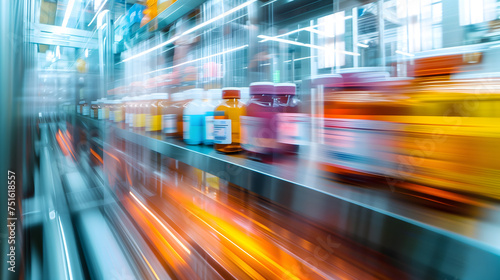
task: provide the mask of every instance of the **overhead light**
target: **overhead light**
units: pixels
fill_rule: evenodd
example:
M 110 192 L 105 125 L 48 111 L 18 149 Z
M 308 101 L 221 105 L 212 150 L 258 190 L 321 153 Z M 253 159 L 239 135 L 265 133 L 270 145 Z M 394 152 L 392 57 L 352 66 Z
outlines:
M 88 58 L 88 49 L 85 49 L 85 57 Z
M 312 48 L 327 51 L 332 51 L 349 55 L 358 56 L 361 54 L 352 52 L 346 51 L 327 48 L 320 46 L 293 41 L 264 35 L 259 35 L 258 38 L 265 39 L 259 42 L 263 42 L 269 40 L 285 43 L 295 45 Z
M 152 51 L 153 51 L 167 45 L 172 43 L 181 37 L 182 36 L 176 36 L 172 38 L 163 43 L 160 44 L 147 50 L 132 56 L 123 60 L 123 62 L 125 62 L 134 59 Z
M 271 4 L 279 0 L 274 0 L 269 2 L 268 2 L 262 5 L 261 7 L 263 7 Z
M 357 43 L 357 46 L 364 48 L 368 48 L 369 46 L 369 45 L 361 43 Z
M 101 10 L 107 2 L 109 0 L 105 0 L 101 5 L 100 7 L 94 16 L 91 21 L 88 25 L 89 26 L 91 25 L 96 18 L 98 14 L 99 14 Z
M 55 57 L 59 59 L 60 59 L 61 56 L 60 51 L 60 46 L 57 46 L 56 48 L 56 52 Z
M 269 40 L 274 41 L 290 44 L 301 46 L 318 49 L 322 50 L 326 49 L 323 47 L 310 44 L 302 43 L 284 39 L 280 38 L 263 35 L 258 35 L 258 38 L 265 39 L 259 42 L 264 42 Z
M 140 53 L 132 56 L 123 60 L 123 62 L 131 60 L 160 48 L 164 46 L 172 43 L 181 37 L 189 34 L 214 22 L 227 16 L 235 12 L 244 8 L 257 1 L 258 0 L 250 0 L 232 9 L 228 10 L 228 11 L 217 16 L 192 28 L 184 32 L 180 35 L 174 37 L 167 41 Z
M 394 52 L 405 56 L 413 57 L 415 55 L 410 53 L 409 53 L 398 50 L 397 50 Z
M 320 26 L 318 25 L 312 25 L 314 26 L 310 26 L 290 31 L 286 33 L 275 36 L 274 37 L 274 38 L 278 38 L 287 36 L 301 31 L 307 31 L 312 28 L 314 30 L 313 28 Z M 263 42 L 269 40 L 267 39 L 264 40 L 260 42 Z
M 248 47 L 248 45 L 244 45 L 242 46 L 231 49 L 218 53 L 200 58 L 185 62 L 169 67 L 156 70 L 148 72 L 148 73 L 145 74 L 150 74 L 156 72 L 170 69 L 181 66 L 187 64 L 199 61 L 210 58 L 214 57 L 228 53 L 243 49 L 247 47 Z
M 70 17 L 72 13 L 73 8 L 75 0 L 68 0 L 68 2 L 62 24 L 62 27 L 66 27 Z
M 104 21 L 106 14 L 110 12 L 109 10 L 104 10 L 102 11 L 97 16 L 97 28 L 105 29 L 103 28 L 108 25 L 105 23 Z
M 318 56 L 307 56 L 309 57 L 305 57 L 294 59 L 294 61 L 298 61 L 308 59 L 316 58 Z M 287 60 L 283 62 L 288 63 L 292 61 L 293 60 Z

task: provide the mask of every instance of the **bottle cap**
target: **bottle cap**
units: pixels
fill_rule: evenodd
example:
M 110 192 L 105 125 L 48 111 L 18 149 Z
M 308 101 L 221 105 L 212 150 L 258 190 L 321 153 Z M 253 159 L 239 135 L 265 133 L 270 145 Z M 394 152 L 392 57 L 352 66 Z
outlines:
M 150 95 L 152 100 L 165 100 L 169 99 L 169 97 L 168 93 L 154 93 Z
M 200 88 L 195 88 L 187 91 L 189 96 L 189 98 L 196 99 L 201 99 L 203 98 L 203 94 L 204 90 Z
M 321 85 L 322 85 L 327 88 L 331 88 L 340 87 L 343 85 L 343 79 L 341 75 L 336 74 L 332 74 L 330 75 L 322 75 L 317 77 L 312 80 L 312 85 L 316 86 Z
M 240 90 L 239 88 L 229 87 L 227 88 L 223 88 L 222 91 L 222 98 L 225 99 L 230 99 L 234 98 L 239 99 L 241 95 L 240 94 Z
M 255 82 L 251 84 L 250 85 L 250 95 L 269 94 L 274 94 L 274 84 L 270 82 Z
M 274 90 L 275 88 L 275 94 L 280 95 L 295 95 L 296 93 L 296 85 L 293 83 L 277 83 L 279 84 L 275 84 Z

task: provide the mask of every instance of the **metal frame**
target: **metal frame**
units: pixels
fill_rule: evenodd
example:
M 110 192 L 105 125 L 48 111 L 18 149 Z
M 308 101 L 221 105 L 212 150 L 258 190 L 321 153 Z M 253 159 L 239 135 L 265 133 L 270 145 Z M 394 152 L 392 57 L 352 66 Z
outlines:
M 98 41 L 93 32 L 82 30 L 51 25 L 34 23 L 29 28 L 25 40 L 30 43 L 34 43 L 52 45 L 57 45 L 65 47 L 97 49 L 98 47 Z

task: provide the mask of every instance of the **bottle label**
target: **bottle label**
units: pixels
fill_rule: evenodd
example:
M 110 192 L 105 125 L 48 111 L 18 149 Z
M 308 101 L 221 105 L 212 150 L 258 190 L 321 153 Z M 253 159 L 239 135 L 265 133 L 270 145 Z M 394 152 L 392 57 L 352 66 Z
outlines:
M 162 129 L 163 133 L 171 134 L 172 133 L 176 133 L 177 131 L 177 115 L 175 114 L 166 114 L 162 116 L 162 122 L 161 120 Z
M 153 123 L 152 119 L 152 115 L 150 114 L 146 114 L 145 119 L 145 130 L 148 131 L 152 131 L 152 125 L 153 127 L 152 121 Z
M 110 121 L 114 121 L 114 115 L 115 117 L 114 112 L 115 111 L 110 111 L 109 114 L 109 119 Z
M 146 117 L 146 131 L 160 131 L 161 129 L 161 115 L 155 115 L 147 114 Z
M 125 122 L 126 124 L 130 124 L 131 122 L 131 116 L 132 114 L 130 113 L 126 113 L 125 116 Z
M 259 142 L 259 138 L 257 136 L 259 131 L 261 131 L 264 124 L 264 122 L 262 118 L 247 116 L 240 116 L 241 131 L 240 136 L 242 148 L 248 151 L 260 153 L 264 153 L 264 146 Z
M 84 106 L 82 112 L 83 115 L 85 116 L 89 116 L 89 108 L 88 106 Z
M 277 113 L 277 141 L 280 143 L 298 145 L 303 145 L 307 144 L 309 132 L 309 119 L 306 114 L 296 113 Z
M 103 119 L 103 110 L 104 109 L 100 108 L 98 110 L 98 119 Z
M 205 139 L 208 140 L 214 140 L 214 117 L 213 115 L 211 116 L 205 116 Z
M 214 143 L 217 144 L 231 144 L 232 142 L 232 137 L 231 120 L 229 119 L 215 119 L 214 122 L 213 134 L 214 136 Z
M 132 127 L 134 126 L 135 115 L 137 114 L 130 113 L 129 118 L 129 126 Z
M 90 117 L 93 118 L 94 118 L 94 110 L 92 110 L 94 109 L 90 110 Z
M 394 136 L 391 131 L 395 130 L 396 125 L 388 122 L 371 120 L 325 118 L 323 121 L 321 136 L 323 142 L 320 146 L 318 160 L 329 165 L 339 165 L 346 169 L 355 170 L 362 170 L 368 173 L 387 175 L 398 168 L 397 152 L 396 147 L 382 143 L 390 143 Z
M 106 107 L 104 109 L 104 119 L 109 119 L 109 109 L 110 108 Z
M 117 122 L 122 122 L 123 120 L 122 114 L 122 110 L 120 108 L 118 111 L 117 109 L 114 113 L 114 121 Z
M 183 138 L 185 139 L 189 139 L 190 137 L 189 124 L 190 120 L 190 116 L 183 116 Z
M 145 127 L 146 118 L 146 114 L 134 114 L 133 127 L 140 128 Z

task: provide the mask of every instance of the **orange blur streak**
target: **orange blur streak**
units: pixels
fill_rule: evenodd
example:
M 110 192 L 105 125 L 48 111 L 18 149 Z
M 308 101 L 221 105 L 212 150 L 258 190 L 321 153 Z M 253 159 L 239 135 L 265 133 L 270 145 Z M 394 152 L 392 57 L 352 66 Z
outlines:
M 56 138 L 59 145 L 64 155 L 67 156 L 69 154 L 65 146 L 64 146 L 60 137 L 59 134 L 56 134 Z
M 66 132 L 66 136 L 67 135 L 69 140 L 72 140 L 72 137 L 68 130 L 64 131 Z
M 71 148 L 67 142 L 66 141 L 63 134 L 62 134 L 61 130 L 58 130 L 58 132 L 61 138 L 65 144 L 65 145 L 71 154 L 72 156 L 75 160 L 76 162 L 76 158 L 73 153 Z
M 188 254 L 191 254 L 190 250 L 168 229 L 146 206 L 131 192 L 129 190 L 130 195 L 138 202 L 140 206 L 146 210 L 167 232 Z
M 428 194 L 443 198 L 448 199 L 459 202 L 484 207 L 488 207 L 488 204 L 479 202 L 457 194 L 446 191 L 433 188 L 420 185 L 417 185 L 408 183 L 403 186 L 403 188 L 404 188 L 422 193 Z
M 102 149 L 100 150 L 102 150 L 108 155 L 120 163 L 120 161 L 117 157 L 106 151 Z
M 129 183 L 130 187 L 132 184 L 132 182 L 127 168 L 125 168 L 127 179 Z
M 101 157 L 91 148 L 90 147 L 90 151 L 94 157 L 101 162 L 102 165 L 103 163 L 103 161 Z
M 153 230 L 153 234 L 155 234 L 158 238 L 162 239 L 160 241 L 168 247 L 178 260 L 185 264 L 186 263 L 184 260 L 170 244 L 158 230 L 154 227 L 152 223 L 148 222 L 148 226 Z
M 456 206 L 440 201 L 433 199 L 418 195 L 414 194 L 408 193 L 403 192 L 404 194 L 412 196 L 423 199 L 438 203 L 443 204 L 449 206 L 456 207 Z
M 141 252 L 141 254 L 143 258 L 147 264 L 149 268 L 150 268 L 154 275 L 157 280 L 160 280 L 154 269 L 152 267 L 149 262 L 143 254 Z
M 263 264 L 248 252 L 212 226 L 203 219 L 190 210 L 185 209 L 207 226 L 229 242 L 245 254 L 257 262 Z M 289 271 L 284 268 L 260 251 L 260 250 L 250 247 L 251 250 L 262 258 L 266 261 L 271 264 L 279 270 L 289 276 L 293 279 L 300 279 Z M 224 230 L 229 231 L 233 231 L 235 230 L 225 227 L 223 227 Z M 195 211 L 204 213 L 204 211 L 200 209 L 192 209 Z M 244 240 L 247 238 L 239 238 L 233 235 L 236 239 Z M 221 227 L 223 223 L 217 223 Z
M 161 243 L 167 246 L 170 251 L 169 252 L 169 253 L 173 253 L 177 259 L 181 261 L 182 263 L 187 264 L 184 260 L 176 251 L 164 237 L 161 232 L 158 231 L 151 221 L 146 218 L 146 214 L 142 211 L 140 210 L 138 206 L 132 203 L 133 205 L 132 204 L 133 209 L 137 211 L 139 216 L 143 221 L 148 228 L 151 229 L 152 233 L 157 237 L 158 237 Z M 163 256 L 166 256 L 163 250 L 157 246 L 158 250 L 159 249 Z

